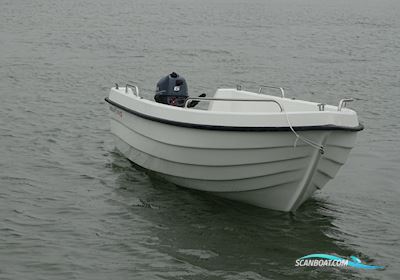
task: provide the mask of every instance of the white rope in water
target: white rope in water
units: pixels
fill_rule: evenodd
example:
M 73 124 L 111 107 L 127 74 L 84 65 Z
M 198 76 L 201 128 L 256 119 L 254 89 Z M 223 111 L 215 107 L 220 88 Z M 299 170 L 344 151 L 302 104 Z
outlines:
M 294 148 L 296 148 L 298 140 L 300 139 L 300 140 L 314 148 L 315 148 L 319 150 L 321 154 L 324 154 L 324 146 L 317 143 L 309 139 L 298 134 L 294 129 L 289 119 L 288 113 L 286 111 L 283 105 L 281 103 L 282 110 L 285 114 L 287 122 L 289 126 L 289 127 L 296 137 L 296 139 L 294 143 Z

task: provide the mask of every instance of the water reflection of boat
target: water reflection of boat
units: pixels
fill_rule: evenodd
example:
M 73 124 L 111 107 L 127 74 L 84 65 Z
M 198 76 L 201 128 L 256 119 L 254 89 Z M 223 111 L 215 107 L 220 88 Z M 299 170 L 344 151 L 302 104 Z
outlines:
M 279 279 L 283 278 L 310 279 L 310 275 L 317 275 L 316 278 L 337 279 L 350 279 L 361 272 L 347 269 L 341 270 L 309 269 L 295 268 L 295 260 L 304 255 L 317 252 L 334 253 L 343 256 L 356 255 L 363 259 L 368 258 L 347 245 L 343 242 L 341 229 L 336 226 L 337 205 L 332 204 L 320 197 L 306 201 L 307 207 L 293 214 L 273 211 L 215 197 L 206 193 L 180 189 L 176 186 L 146 172 L 146 176 L 143 169 L 133 168 L 117 152 L 114 156 L 115 173 L 118 177 L 112 204 L 121 206 L 122 218 L 117 218 L 122 234 L 121 242 L 127 245 L 140 244 L 145 247 L 146 256 L 140 255 L 145 259 L 150 259 L 158 265 L 151 268 L 151 274 L 173 275 L 177 278 L 210 279 Z M 137 257 L 136 249 L 131 257 Z M 142 207 L 148 204 L 152 207 Z
M 318 189 L 322 188 L 330 179 L 334 178 L 340 167 L 344 164 L 351 149 L 354 145 L 357 132 L 364 128 L 359 124 L 356 112 L 345 107 L 347 100 L 341 100 L 338 106 L 334 106 L 285 98 L 282 89 L 282 97 L 267 95 L 236 89 L 218 89 L 213 98 L 187 96 L 186 81 L 173 72 L 159 82 L 155 98 L 157 102 L 141 98 L 137 86 L 113 87 L 106 101 L 110 104 L 111 131 L 115 138 L 116 147 L 130 160 L 138 165 L 157 173 L 169 181 L 181 186 L 208 192 L 231 199 L 267 208 L 285 211 L 294 211 Z M 199 102 L 209 102 L 207 110 L 203 110 L 192 108 Z

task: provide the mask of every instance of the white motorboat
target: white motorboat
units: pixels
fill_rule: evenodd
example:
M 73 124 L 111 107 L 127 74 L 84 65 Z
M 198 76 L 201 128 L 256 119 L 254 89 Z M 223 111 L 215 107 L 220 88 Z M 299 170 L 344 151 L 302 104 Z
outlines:
M 128 84 L 124 87 L 113 87 L 105 100 L 110 104 L 111 132 L 115 138 L 116 148 L 131 161 L 144 168 L 157 173 L 168 181 L 177 185 L 206 192 L 266 208 L 284 211 L 294 211 L 316 191 L 322 188 L 329 180 L 333 179 L 346 160 L 355 143 L 357 132 L 362 130 L 363 126 L 359 123 L 356 112 L 345 107 L 351 99 L 343 99 L 335 106 L 286 98 L 281 87 L 282 97 L 262 94 L 260 89 L 258 93 L 247 91 L 240 88 L 218 89 L 212 98 L 202 97 L 188 97 L 186 81 L 173 72 L 158 83 L 155 101 L 142 98 L 137 86 Z M 204 105 L 199 108 L 193 108 L 199 102 Z

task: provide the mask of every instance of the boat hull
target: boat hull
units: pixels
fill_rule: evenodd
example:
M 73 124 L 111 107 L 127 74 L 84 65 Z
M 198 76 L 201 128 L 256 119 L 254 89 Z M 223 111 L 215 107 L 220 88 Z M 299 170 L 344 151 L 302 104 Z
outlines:
M 158 122 L 124 111 L 110 104 L 111 131 L 114 136 L 116 148 L 126 157 L 137 165 L 157 173 L 168 181 L 183 187 L 204 191 L 220 196 L 266 208 L 283 211 L 294 211 L 317 190 L 322 188 L 328 181 L 334 177 L 346 160 L 351 149 L 355 145 L 356 131 L 324 130 L 301 131 L 301 135 L 325 147 L 325 154 L 298 139 L 292 131 L 223 131 L 182 127 Z

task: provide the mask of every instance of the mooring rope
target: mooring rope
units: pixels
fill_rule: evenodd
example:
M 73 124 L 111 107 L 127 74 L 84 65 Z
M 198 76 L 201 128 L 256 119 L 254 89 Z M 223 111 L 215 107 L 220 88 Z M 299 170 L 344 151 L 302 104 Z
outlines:
M 289 119 L 288 113 L 286 111 L 283 105 L 281 103 L 282 110 L 285 114 L 287 122 L 289 126 L 289 127 L 296 137 L 296 139 L 294 143 L 294 148 L 296 148 L 298 140 L 300 139 L 300 140 L 314 148 L 318 149 L 322 155 L 326 151 L 324 150 L 324 146 L 317 143 L 303 136 L 302 136 L 295 131 Z

